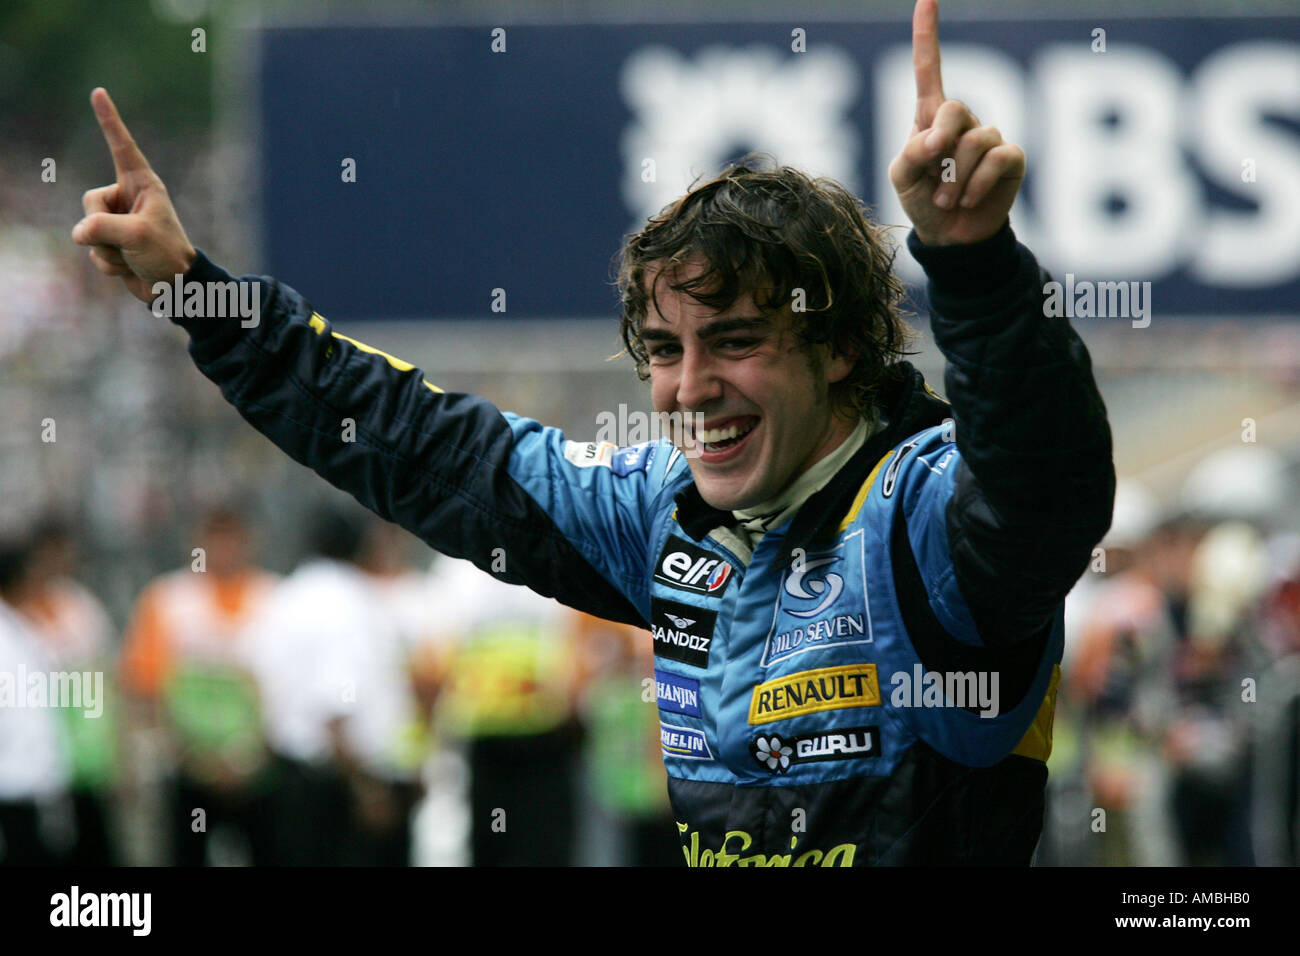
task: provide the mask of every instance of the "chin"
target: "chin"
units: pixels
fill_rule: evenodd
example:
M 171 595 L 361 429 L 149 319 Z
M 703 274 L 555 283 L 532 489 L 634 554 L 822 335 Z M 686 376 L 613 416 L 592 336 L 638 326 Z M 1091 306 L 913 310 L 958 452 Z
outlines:
M 695 473 L 696 484 L 703 500 L 712 507 L 723 510 L 732 511 L 747 508 L 762 502 L 766 498 L 745 484 L 736 485 L 731 482 L 703 479 Z
M 769 469 L 763 466 L 763 456 L 754 456 L 759 460 L 742 470 L 713 468 L 695 459 L 689 459 L 691 472 L 703 500 L 712 507 L 723 510 L 732 511 L 753 507 L 773 497 L 779 489 L 772 489 Z

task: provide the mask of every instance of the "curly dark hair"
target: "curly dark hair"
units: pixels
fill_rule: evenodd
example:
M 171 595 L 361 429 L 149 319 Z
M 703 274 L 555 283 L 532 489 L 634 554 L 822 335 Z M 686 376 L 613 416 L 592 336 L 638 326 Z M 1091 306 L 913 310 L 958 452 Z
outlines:
M 832 355 L 858 356 L 850 375 L 831 387 L 831 400 L 838 409 L 871 418 L 880 384 L 907 351 L 917 334 L 900 310 L 906 287 L 892 270 L 897 249 L 884 227 L 871 221 L 860 201 L 828 177 L 814 179 L 793 168 L 751 155 L 726 168 L 716 179 L 695 187 L 649 220 L 644 230 L 628 239 L 618 258 L 617 283 L 622 302 L 621 336 L 642 380 L 648 378 L 649 356 L 639 334 L 652 298 L 657 309 L 657 286 L 647 294 L 644 279 L 659 266 L 674 269 L 689 260 L 704 260 L 704 270 L 693 279 L 668 285 L 721 314 L 749 291 L 766 316 L 792 304 L 796 290 L 803 290 L 803 310 L 795 312 L 795 333 L 802 346 L 828 345 Z

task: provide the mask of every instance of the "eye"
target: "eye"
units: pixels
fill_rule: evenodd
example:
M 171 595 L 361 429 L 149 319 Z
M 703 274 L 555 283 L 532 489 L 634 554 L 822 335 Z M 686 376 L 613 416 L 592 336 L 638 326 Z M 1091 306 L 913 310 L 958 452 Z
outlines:
M 651 358 L 666 359 L 675 357 L 680 348 L 677 344 L 666 343 L 651 348 L 648 353 Z
M 745 339 L 737 338 L 732 338 L 719 341 L 719 346 L 724 349 L 735 351 L 740 351 L 751 347 L 757 344 L 758 340 L 750 338 Z

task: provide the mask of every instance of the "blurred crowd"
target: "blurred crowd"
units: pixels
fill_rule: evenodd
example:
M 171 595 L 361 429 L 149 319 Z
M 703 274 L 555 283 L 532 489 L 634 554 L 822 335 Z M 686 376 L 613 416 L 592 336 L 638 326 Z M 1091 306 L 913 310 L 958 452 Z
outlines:
M 1169 866 L 1294 865 L 1300 861 L 1300 535 L 1277 521 L 1292 487 L 1286 461 L 1263 447 L 1245 445 L 1209 456 L 1188 476 L 1176 505 L 1164 504 L 1138 481 L 1120 481 L 1112 528 L 1067 602 L 1066 654 L 1054 728 L 1047 820 L 1038 858 L 1040 864 Z
M 77 578 L 77 542 L 71 527 L 52 521 L 0 547 L 0 673 L 87 675 L 75 699 L 33 698 L 31 686 L 0 688 L 0 791 L 0 862 L 9 864 L 334 865 L 564 865 L 582 862 L 580 830 L 607 849 L 602 863 L 637 864 L 680 862 L 659 755 L 648 635 L 579 614 L 450 558 L 419 569 L 408 561 L 410 536 L 355 506 L 330 503 L 314 511 L 302 561 L 283 578 L 258 566 L 248 511 L 227 502 L 207 508 L 196 531 L 193 561 L 150 581 L 137 598 L 120 641 L 101 602 Z

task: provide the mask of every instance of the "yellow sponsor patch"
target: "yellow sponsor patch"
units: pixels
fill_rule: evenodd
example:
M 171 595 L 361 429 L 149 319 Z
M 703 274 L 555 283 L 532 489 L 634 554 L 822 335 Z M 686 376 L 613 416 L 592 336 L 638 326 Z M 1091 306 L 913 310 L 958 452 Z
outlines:
M 881 705 L 876 664 L 854 664 L 804 671 L 765 682 L 753 688 L 748 720 L 749 724 L 762 724 L 810 713 L 858 707 L 877 706 Z

